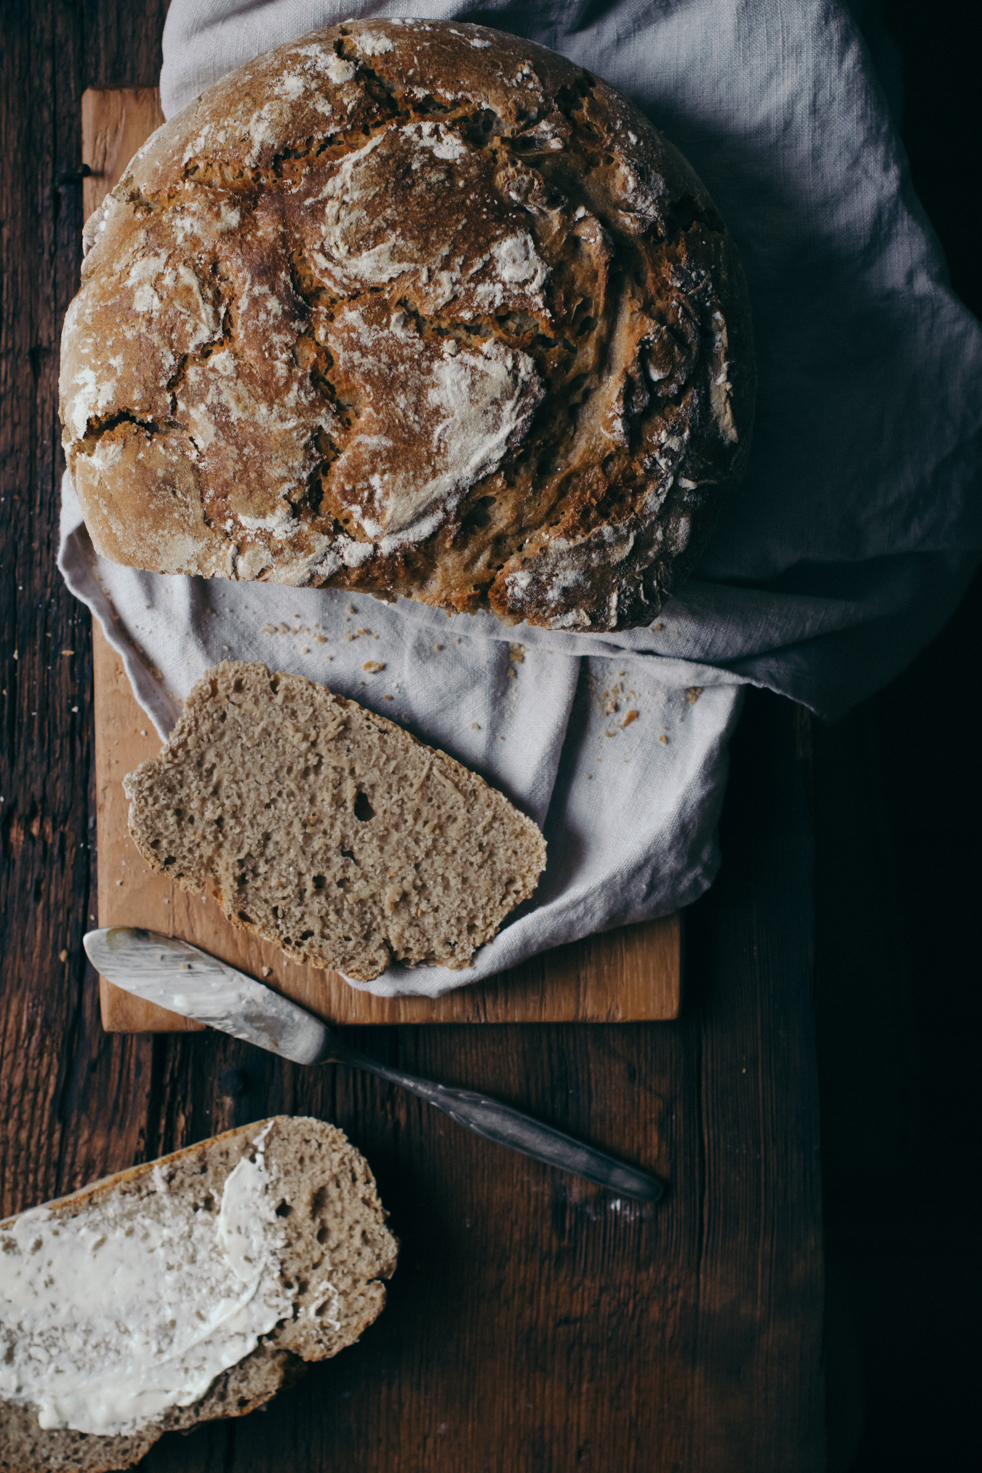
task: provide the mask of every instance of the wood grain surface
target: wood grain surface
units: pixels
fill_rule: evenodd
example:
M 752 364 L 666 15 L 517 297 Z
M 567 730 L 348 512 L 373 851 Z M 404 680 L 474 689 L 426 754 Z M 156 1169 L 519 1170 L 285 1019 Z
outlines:
M 232 926 L 214 901 L 190 897 L 164 875 L 147 869 L 129 836 L 120 778 L 161 747 L 156 734 L 132 695 L 121 662 L 97 629 L 94 638 L 94 700 L 100 926 L 139 925 L 182 937 L 273 986 L 322 1017 L 335 1022 L 368 1023 L 607 1022 L 672 1019 L 679 1015 L 681 978 L 681 922 L 677 914 L 561 947 L 485 982 L 457 989 L 442 998 L 379 998 L 351 987 L 337 974 L 293 963 L 276 947 Z M 90 171 L 83 183 L 83 212 L 87 218 L 120 179 L 132 155 L 163 121 L 157 88 L 89 88 L 82 97 L 82 160 Z M 188 1021 L 101 980 L 100 987 L 103 1027 L 114 1032 L 187 1031 Z
M 102 1032 L 97 981 L 85 963 L 80 936 L 96 921 L 92 654 L 88 615 L 69 597 L 53 565 L 60 470 L 56 400 L 58 328 L 79 277 L 81 98 L 88 85 L 154 85 L 163 5 L 38 0 L 4 18 L 0 137 L 9 166 L 1 177 L 4 262 L 0 365 L 0 657 L 0 811 L 3 984 L 0 990 L 0 1213 L 12 1213 L 97 1177 L 273 1111 L 306 1112 L 338 1122 L 368 1156 L 404 1247 L 386 1311 L 358 1344 L 253 1417 L 166 1436 L 144 1462 L 149 1473 L 315 1473 L 341 1465 L 352 1473 L 600 1473 L 819 1473 L 824 1468 L 821 1245 L 817 1103 L 810 995 L 812 956 L 811 840 L 801 781 L 807 732 L 787 705 L 753 692 L 735 743 L 719 880 L 687 920 L 687 1002 L 681 1018 L 669 1023 L 401 1026 L 345 1029 L 353 1044 L 430 1077 L 481 1089 L 666 1176 L 670 1190 L 663 1207 L 637 1208 L 478 1140 L 391 1087 L 332 1068 L 305 1070 L 211 1032 L 138 1036 Z
M 86 220 L 118 182 L 136 151 L 164 121 L 158 88 L 128 88 L 87 88 L 82 97 L 82 163 L 90 171 L 83 181 L 83 215 Z

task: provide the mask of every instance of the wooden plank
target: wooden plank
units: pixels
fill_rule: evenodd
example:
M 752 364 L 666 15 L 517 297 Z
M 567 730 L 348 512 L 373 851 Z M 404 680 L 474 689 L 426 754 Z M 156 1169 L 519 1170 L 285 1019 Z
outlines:
M 66 1074 L 50 1061 L 62 1038 L 74 1034 L 80 1020 L 84 964 L 77 951 L 89 915 L 87 803 L 90 767 L 88 616 L 68 594 L 54 564 L 59 502 L 58 345 L 61 320 L 77 286 L 77 240 L 81 227 L 80 203 L 71 190 L 57 190 L 56 180 L 79 162 L 80 118 L 69 58 L 75 56 L 73 12 L 44 2 L 4 12 L 0 59 L 0 146 L 8 163 L 0 176 L 0 587 L 0 957 L 0 1213 L 45 1195 L 71 1125 L 64 1111 Z
M 412 998 L 384 999 L 353 989 L 338 975 L 290 962 L 279 949 L 231 926 L 215 902 L 191 897 L 145 866 L 128 835 L 121 777 L 160 748 L 152 726 L 133 698 L 121 662 L 96 628 L 94 632 L 94 672 L 100 925 L 142 925 L 184 938 L 271 984 L 321 1016 L 339 1023 L 507 1023 L 659 1021 L 677 1017 L 680 1005 L 681 965 L 681 921 L 677 915 L 629 927 L 564 946 L 480 984 L 459 988 L 440 999 Z M 83 97 L 83 157 L 92 172 L 84 182 L 84 205 L 89 214 L 118 181 L 133 153 L 162 120 L 156 89 L 88 89 Z M 107 1032 L 186 1031 L 186 1021 L 129 995 L 101 978 L 102 1017 Z
M 155 88 L 88 88 L 82 96 L 82 158 L 91 172 L 83 182 L 83 213 L 86 220 L 118 182 L 130 160 L 142 144 L 164 121 L 160 105 L 159 90 Z

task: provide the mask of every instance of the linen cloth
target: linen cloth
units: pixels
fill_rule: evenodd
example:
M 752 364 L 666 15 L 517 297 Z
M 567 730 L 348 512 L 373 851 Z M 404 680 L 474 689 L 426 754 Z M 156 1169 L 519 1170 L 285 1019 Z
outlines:
M 164 735 L 198 674 L 221 658 L 263 659 L 269 666 L 308 675 L 382 713 L 482 773 L 545 828 L 549 862 L 537 894 L 463 972 L 393 967 L 368 990 L 438 995 L 569 939 L 684 907 L 709 887 L 719 861 L 715 831 L 725 781 L 727 745 L 745 683 L 766 686 L 833 718 L 896 674 L 944 623 L 972 574 L 982 542 L 978 492 L 982 469 L 982 328 L 950 292 L 940 251 L 910 185 L 905 160 L 864 41 L 849 11 L 832 0 L 563 0 L 368 4 L 355 0 L 172 0 L 164 35 L 163 106 L 169 117 L 232 67 L 309 30 L 348 18 L 416 16 L 486 23 L 552 47 L 622 89 L 683 150 L 704 180 L 740 248 L 751 294 L 758 356 L 758 411 L 748 475 L 725 507 L 695 576 L 649 628 L 600 636 L 503 627 L 490 615 L 448 617 L 404 600 L 393 606 L 343 592 L 172 578 L 115 567 L 94 556 L 69 479 L 64 486 L 60 565 L 70 588 L 91 607 L 124 659 L 138 698 Z

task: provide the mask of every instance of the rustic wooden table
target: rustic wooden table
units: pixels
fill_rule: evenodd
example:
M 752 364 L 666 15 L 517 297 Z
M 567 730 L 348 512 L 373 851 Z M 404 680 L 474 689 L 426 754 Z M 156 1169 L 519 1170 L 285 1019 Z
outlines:
M 97 981 L 85 964 L 80 937 L 95 920 L 90 619 L 65 591 L 53 563 L 61 464 L 55 405 L 60 320 L 78 282 L 80 97 L 87 86 L 155 83 L 165 3 L 40 1 L 5 21 L 0 131 L 4 155 L 0 487 L 2 974 L 0 993 L 0 1216 L 232 1125 L 279 1110 L 317 1114 L 341 1124 L 370 1159 L 404 1248 L 386 1312 L 359 1344 L 250 1419 L 163 1438 L 145 1468 L 307 1473 L 342 1464 L 353 1473 L 546 1473 L 586 1467 L 624 1473 L 817 1473 L 826 1466 L 821 1351 L 823 1300 L 816 1063 L 813 1032 L 812 735 L 808 720 L 780 701 L 752 692 L 737 736 L 723 828 L 724 867 L 712 892 L 689 913 L 683 1013 L 678 1022 L 610 1025 L 391 1027 L 353 1030 L 352 1042 L 429 1077 L 480 1088 L 665 1175 L 671 1190 L 659 1208 L 639 1208 L 487 1145 L 377 1081 L 328 1069 L 305 1072 L 218 1035 L 108 1036 L 100 1029 Z

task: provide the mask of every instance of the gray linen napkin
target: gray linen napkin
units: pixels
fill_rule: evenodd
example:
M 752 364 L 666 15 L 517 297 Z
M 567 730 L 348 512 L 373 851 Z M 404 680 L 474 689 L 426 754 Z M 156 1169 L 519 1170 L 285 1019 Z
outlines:
M 369 991 L 437 995 L 567 940 L 688 905 L 709 886 L 719 861 L 714 835 L 725 779 L 726 749 L 744 683 L 768 686 L 830 717 L 839 714 L 897 673 L 948 618 L 974 568 L 982 541 L 978 491 L 982 461 L 982 328 L 950 292 L 940 252 L 911 189 L 903 155 L 863 41 L 847 10 L 829 0 L 579 0 L 575 3 L 318 4 L 311 0 L 173 0 L 165 29 L 162 98 L 170 116 L 233 66 L 308 30 L 354 16 L 455 18 L 495 25 L 552 47 L 621 88 L 683 149 L 704 179 L 742 251 L 754 307 L 759 371 L 758 417 L 748 479 L 727 505 L 695 577 L 649 629 L 589 636 L 500 627 L 489 615 L 452 617 L 402 601 L 394 607 L 339 592 L 169 578 L 118 568 L 95 557 L 66 477 L 59 562 L 70 588 L 93 609 L 124 658 L 139 699 L 163 734 L 174 723 L 180 698 L 206 666 L 224 657 L 249 658 L 310 676 L 394 719 L 482 773 L 543 825 L 550 846 L 548 867 L 534 904 L 523 908 L 465 972 L 392 967 Z

